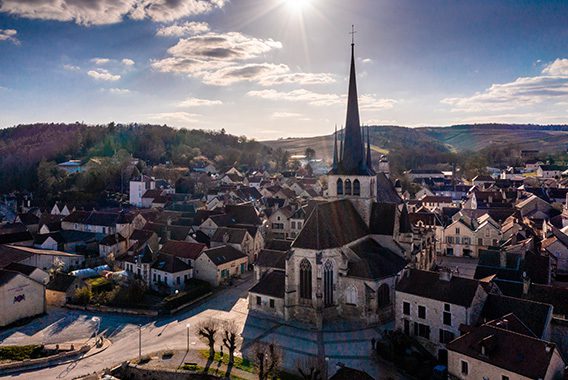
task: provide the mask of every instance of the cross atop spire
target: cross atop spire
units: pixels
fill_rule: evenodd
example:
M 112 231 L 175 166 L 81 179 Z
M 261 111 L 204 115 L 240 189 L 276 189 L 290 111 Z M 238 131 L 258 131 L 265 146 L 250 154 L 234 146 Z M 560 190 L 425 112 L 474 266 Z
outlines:
M 352 45 L 353 47 L 355 43 L 354 42 L 354 38 L 356 33 L 354 25 L 352 25 L 352 31 L 348 34 L 351 34 L 352 40 Z

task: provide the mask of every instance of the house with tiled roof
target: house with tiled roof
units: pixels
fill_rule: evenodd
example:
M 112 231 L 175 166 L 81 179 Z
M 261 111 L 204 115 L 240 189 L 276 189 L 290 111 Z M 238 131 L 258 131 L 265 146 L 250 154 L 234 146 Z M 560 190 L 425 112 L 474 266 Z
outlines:
M 448 371 L 451 379 L 497 379 L 508 380 L 517 379 L 521 380 L 538 379 L 565 380 L 565 362 L 554 344 L 525 333 L 522 327 L 512 319 L 508 317 L 473 328 L 447 345 L 448 353 Z
M 229 245 L 223 245 L 202 251 L 195 262 L 194 276 L 198 279 L 209 282 L 213 286 L 218 286 L 229 281 L 234 277 L 238 277 L 248 270 L 249 259 L 244 253 Z
M 415 270 L 406 270 L 396 285 L 395 306 L 395 328 L 402 331 L 406 334 L 414 337 L 429 351 L 435 356 L 444 357 L 445 345 L 460 335 L 460 326 L 476 324 L 479 319 L 482 309 L 488 294 L 480 281 L 456 276 L 449 271 L 435 272 Z

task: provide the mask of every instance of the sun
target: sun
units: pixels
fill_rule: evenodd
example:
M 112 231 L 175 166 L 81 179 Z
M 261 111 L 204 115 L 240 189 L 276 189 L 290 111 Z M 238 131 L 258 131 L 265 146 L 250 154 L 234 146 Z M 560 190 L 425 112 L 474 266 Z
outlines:
M 300 12 L 306 8 L 309 4 L 311 0 L 285 0 L 285 2 L 289 9 L 293 11 Z

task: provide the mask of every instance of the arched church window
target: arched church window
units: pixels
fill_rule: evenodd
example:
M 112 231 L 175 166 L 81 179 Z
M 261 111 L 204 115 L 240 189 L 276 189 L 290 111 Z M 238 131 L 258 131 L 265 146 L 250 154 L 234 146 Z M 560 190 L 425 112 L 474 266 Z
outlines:
M 343 182 L 341 178 L 340 177 L 337 181 L 337 195 L 343 195 Z
M 346 300 L 346 304 L 357 305 L 358 301 L 358 292 L 356 287 L 352 284 L 347 287 L 346 292 L 346 297 L 345 295 Z
M 387 284 L 383 284 L 379 287 L 378 292 L 378 304 L 379 308 L 382 308 L 390 305 L 390 289 L 388 285 Z
M 352 185 L 350 180 L 348 179 L 346 179 L 345 182 L 345 195 L 352 195 Z
M 300 297 L 304 299 L 312 299 L 312 270 L 311 263 L 305 257 L 300 263 Z
M 333 291 L 333 263 L 331 260 L 327 260 L 324 266 L 324 302 L 325 306 L 330 306 L 334 304 Z
M 358 196 L 360 196 L 361 193 L 360 182 L 358 179 L 355 179 L 353 183 L 353 195 Z

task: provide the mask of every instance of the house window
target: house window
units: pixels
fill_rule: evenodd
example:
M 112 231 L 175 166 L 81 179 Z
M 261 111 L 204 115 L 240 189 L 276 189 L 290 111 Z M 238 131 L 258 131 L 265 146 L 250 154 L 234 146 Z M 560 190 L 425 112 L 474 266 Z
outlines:
M 414 325 L 414 335 L 427 339 L 431 338 L 430 337 L 430 327 L 427 325 L 415 322 Z
M 274 299 L 270 299 L 269 302 L 269 304 L 270 308 L 274 308 L 275 307 L 275 303 Z
M 449 244 L 453 244 L 454 240 L 452 236 L 448 236 L 447 239 L 447 243 Z
M 403 325 L 404 330 L 404 334 L 409 335 L 410 335 L 410 324 L 409 320 L 405 319 L 404 320 L 404 327 Z
M 508 376 L 504 375 L 502 375 L 501 380 L 510 380 Z
M 261 298 L 260 296 L 256 296 L 256 305 L 261 305 Z
M 461 373 L 464 375 L 468 375 L 469 371 L 469 366 L 467 362 L 462 360 L 461 363 Z
M 419 305 L 418 308 L 418 317 L 422 319 L 425 319 L 426 317 L 426 307 L 424 306 Z
M 379 287 L 378 292 L 378 297 L 377 295 L 378 302 L 378 306 L 380 307 L 384 307 L 390 305 L 390 290 L 388 285 L 387 284 L 383 284 Z
M 291 227 L 292 229 L 296 229 L 296 222 L 294 221 L 291 222 Z
M 403 302 L 403 314 L 406 315 L 410 315 L 410 303 L 408 302 Z
M 299 230 L 300 229 L 302 228 L 302 222 L 298 222 L 298 226 L 297 224 Z
M 351 182 L 348 178 L 346 181 L 345 179 L 345 195 L 352 195 L 352 187 Z
M 353 195 L 358 196 L 360 196 L 361 192 L 360 181 L 357 179 L 355 179 L 353 183 Z
M 462 239 L 462 243 L 466 245 L 470 245 L 471 244 L 471 240 L 470 237 L 463 237 Z
M 490 237 L 490 232 L 492 232 L 488 229 L 486 229 L 485 232 L 485 237 L 488 238 Z
M 304 299 L 312 299 L 312 272 L 311 263 L 305 257 L 300 264 L 300 297 Z
M 444 325 L 452 326 L 451 317 L 451 313 L 449 312 L 444 311 L 443 316 L 443 321 Z
M 177 276 L 176 281 L 177 284 L 179 285 L 181 282 L 180 276 Z
M 483 239 L 482 238 L 478 238 L 478 245 L 481 246 L 483 245 Z
M 343 183 L 342 179 L 338 179 L 337 182 L 337 195 L 343 195 Z
M 460 235 L 460 228 L 455 228 L 455 233 L 456 235 Z
M 446 344 L 450 342 L 455 339 L 455 335 L 453 332 L 441 329 L 439 331 L 439 342 L 442 344 Z
M 153 281 L 156 282 L 156 275 L 154 272 L 153 277 Z

